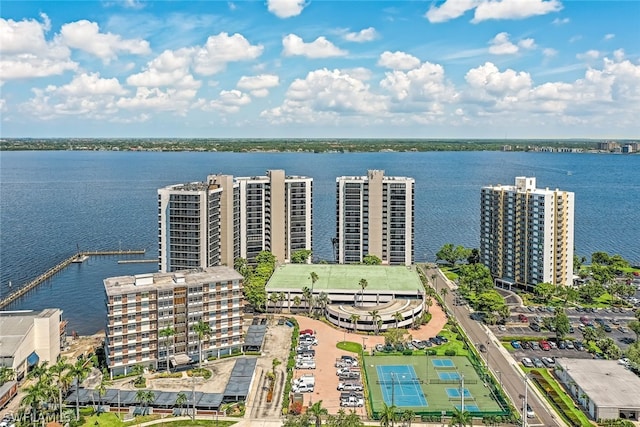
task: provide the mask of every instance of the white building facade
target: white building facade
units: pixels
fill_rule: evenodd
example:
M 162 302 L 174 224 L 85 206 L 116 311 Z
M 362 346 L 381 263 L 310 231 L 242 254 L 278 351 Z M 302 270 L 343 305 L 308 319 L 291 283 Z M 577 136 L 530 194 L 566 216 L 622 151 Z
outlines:
M 514 186 L 499 185 L 482 187 L 481 192 L 480 251 L 480 259 L 490 270 L 497 283 L 527 287 L 532 287 L 542 282 L 558 285 L 573 285 L 574 218 L 574 193 L 565 191 L 536 188 L 536 179 L 532 177 L 516 177 Z

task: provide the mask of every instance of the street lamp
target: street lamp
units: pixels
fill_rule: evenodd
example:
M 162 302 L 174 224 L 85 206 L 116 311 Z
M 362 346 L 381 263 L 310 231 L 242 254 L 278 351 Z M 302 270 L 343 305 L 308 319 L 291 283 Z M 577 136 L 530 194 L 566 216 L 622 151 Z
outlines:
M 368 338 L 369 337 L 364 337 L 363 335 L 362 340 L 362 344 L 363 352 L 366 348 L 366 346 L 365 342 Z
M 502 372 L 498 370 L 495 371 L 495 372 L 498 376 L 499 377 L 499 381 L 500 389 L 502 389 L 502 381 L 501 376 Z
M 528 384 L 527 382 L 528 378 L 528 374 L 525 373 L 524 377 L 523 378 L 525 387 L 524 398 L 522 413 L 523 421 L 523 427 L 527 427 L 528 426 L 527 417 L 527 409 L 528 401 L 527 402 L 528 395 Z

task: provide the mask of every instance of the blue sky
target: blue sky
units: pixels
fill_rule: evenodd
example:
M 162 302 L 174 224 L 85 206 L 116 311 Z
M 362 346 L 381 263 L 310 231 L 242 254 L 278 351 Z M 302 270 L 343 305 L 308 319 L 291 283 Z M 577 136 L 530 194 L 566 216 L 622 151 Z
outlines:
M 0 87 L 1 137 L 142 137 L 455 138 L 640 138 L 640 1 L 485 0 L 383 1 L 268 0 L 264 1 L 4 1 L 0 10 Z

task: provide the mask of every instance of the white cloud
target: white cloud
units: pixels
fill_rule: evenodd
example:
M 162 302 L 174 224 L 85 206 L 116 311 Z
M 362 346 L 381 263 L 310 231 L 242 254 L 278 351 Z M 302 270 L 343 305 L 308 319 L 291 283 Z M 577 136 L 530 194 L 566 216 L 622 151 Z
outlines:
M 32 90 L 35 96 L 20 106 L 21 114 L 34 116 L 47 120 L 67 116 L 80 116 L 93 119 L 110 119 L 117 112 L 116 101 L 119 96 L 126 95 L 127 91 L 122 87 L 116 78 L 101 78 L 99 73 L 82 74 L 74 76 L 71 82 L 62 86 L 49 85 L 44 90 L 37 88 Z
M 498 20 L 503 19 L 523 19 L 533 16 L 537 16 L 559 11 L 563 8 L 559 0 L 487 0 L 479 3 L 475 10 L 475 14 L 472 22 L 476 23 L 492 19 Z
M 503 19 L 521 19 L 556 12 L 562 9 L 562 5 L 559 0 L 447 0 L 439 6 L 432 5 L 424 16 L 432 23 L 439 23 L 458 18 L 470 10 L 475 9 L 474 16 L 471 22 L 476 23 L 492 19 L 498 20 Z
M 400 104 L 402 109 L 411 108 L 411 103 L 430 103 L 428 108 L 433 109 L 442 110 L 442 103 L 451 103 L 458 97 L 452 85 L 446 81 L 444 69 L 441 65 L 426 62 L 419 67 L 408 72 L 398 71 L 387 72 L 384 79 L 379 83 L 381 87 L 391 93 L 392 99 L 400 102 L 396 104 L 396 109 Z
M 613 52 L 614 58 L 616 61 L 621 62 L 625 57 L 625 53 L 623 49 L 618 49 Z
M 381 54 L 377 64 L 380 66 L 396 70 L 407 70 L 415 68 L 419 66 L 421 62 L 419 59 L 412 55 L 399 51 L 394 52 L 386 51 Z
M 99 27 L 97 23 L 84 20 L 65 24 L 61 28 L 60 35 L 61 41 L 69 47 L 81 50 L 101 58 L 105 63 L 117 58 L 120 52 L 138 55 L 145 55 L 151 52 L 149 44 L 146 40 L 138 39 L 123 39 L 118 35 L 110 33 L 100 33 Z
M 578 53 L 576 56 L 577 59 L 589 61 L 587 60 L 594 60 L 599 58 L 600 56 L 600 52 L 596 50 L 589 50 L 587 51 L 582 53 Z
M 164 90 L 157 88 L 138 87 L 134 96 L 130 97 L 122 97 L 116 102 L 117 107 L 124 109 L 131 110 L 156 111 L 172 112 L 181 115 L 186 114 L 191 100 L 195 97 L 197 91 L 193 89 L 180 89 L 168 88 Z
M 289 34 L 283 38 L 282 42 L 283 46 L 283 54 L 286 56 L 305 56 L 309 58 L 322 58 L 346 56 L 348 52 L 339 48 L 322 36 L 309 43 L 305 43 L 302 38 L 294 34 Z
M 43 21 L 29 20 L 16 21 L 9 19 L 0 18 L 0 80 L 22 79 L 58 75 L 70 70 L 76 70 L 79 65 L 70 59 L 71 51 L 57 40 L 47 41 L 44 33 L 50 29 L 50 22 L 47 16 L 42 13 L 41 17 Z
M 7 112 L 6 101 L 5 99 L 1 98 L 0 99 L 0 112 L 3 113 Z
M 300 14 L 307 4 L 306 4 L 305 0 L 267 0 L 268 11 L 272 13 L 280 18 L 288 18 L 300 15 Z
M 535 40 L 531 38 L 528 38 L 518 41 L 517 45 L 510 41 L 510 35 L 504 31 L 496 35 L 490 42 L 489 53 L 496 55 L 501 55 L 514 54 L 519 52 L 521 48 L 529 50 L 536 48 Z
M 220 91 L 219 98 L 202 107 L 202 109 L 206 111 L 215 110 L 221 111 L 227 113 L 237 113 L 241 107 L 251 103 L 251 98 L 247 95 L 237 90 L 232 90 L 228 91 Z
M 269 89 L 279 85 L 279 77 L 276 75 L 262 74 L 255 76 L 242 76 L 238 82 L 237 87 L 244 90 L 248 90 L 253 97 L 266 97 L 269 93 Z
M 562 25 L 567 24 L 571 21 L 570 20 L 569 18 L 555 18 L 552 22 L 552 24 L 557 25 Z
M 488 62 L 483 65 L 468 71 L 464 77 L 470 89 L 464 92 L 468 100 L 472 102 L 479 102 L 483 104 L 494 104 L 499 108 L 512 108 L 520 100 L 526 97 L 532 86 L 532 81 L 530 75 L 525 72 L 518 72 L 509 68 L 502 73 L 492 62 Z
M 194 79 L 189 70 L 191 65 L 194 52 L 194 48 L 183 48 L 173 51 L 167 50 L 148 63 L 145 70 L 139 73 L 131 75 L 127 79 L 127 83 L 134 86 L 143 87 L 173 87 L 185 89 L 198 89 L 202 83 Z
M 210 36 L 204 46 L 196 51 L 194 55 L 194 71 L 199 74 L 209 76 L 225 70 L 228 63 L 255 59 L 262 55 L 264 48 L 262 45 L 251 45 L 249 41 L 243 36 L 237 33 L 230 36 L 225 31 L 217 35 Z
M 378 38 L 378 35 L 374 27 L 370 27 L 356 32 L 350 32 L 344 35 L 343 38 L 348 41 L 355 42 L 365 42 L 372 41 Z
M 432 23 L 439 23 L 448 21 L 452 19 L 455 19 L 461 16 L 466 12 L 478 6 L 479 0 L 447 0 L 438 7 L 433 4 L 424 16 Z
M 559 52 L 555 49 L 551 48 L 544 48 L 542 51 L 543 55 L 548 58 L 556 56 L 558 53 Z
M 609 33 L 604 36 L 604 40 L 606 41 L 611 40 L 615 38 L 615 34 Z

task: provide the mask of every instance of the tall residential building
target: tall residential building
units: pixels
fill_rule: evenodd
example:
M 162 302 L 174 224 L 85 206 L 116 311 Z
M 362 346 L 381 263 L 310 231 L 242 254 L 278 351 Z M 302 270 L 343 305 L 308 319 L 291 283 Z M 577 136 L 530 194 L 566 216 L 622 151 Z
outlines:
M 187 268 L 223 265 L 233 266 L 236 258 L 241 257 L 252 263 L 261 251 L 271 251 L 281 263 L 288 262 L 295 251 L 312 248 L 312 178 L 297 176 L 286 176 L 284 170 L 269 170 L 266 176 L 242 177 L 234 178 L 229 175 L 209 175 L 206 182 L 173 185 L 158 190 L 159 208 L 159 270 L 163 272 L 176 271 Z
M 559 285 L 571 285 L 573 280 L 574 225 L 574 193 L 565 191 L 536 188 L 536 179 L 532 177 L 516 177 L 514 186 L 486 186 L 481 189 L 480 252 L 481 262 L 488 266 L 496 281 L 503 284 L 531 287 L 543 282 Z
M 371 254 L 380 258 L 383 264 L 412 265 L 414 257 L 414 179 L 405 177 L 386 177 L 383 170 L 369 170 L 367 176 L 345 176 L 336 178 L 337 204 L 337 237 L 335 242 L 336 258 L 339 263 L 361 263 L 364 256 Z
M 105 349 L 107 364 L 112 375 L 124 374 L 134 365 L 151 366 L 155 369 L 166 368 L 167 355 L 172 366 L 180 365 L 199 358 L 198 336 L 193 327 L 201 320 L 210 326 L 211 332 L 204 336 L 201 343 L 203 358 L 228 354 L 242 345 L 243 329 L 243 277 L 230 267 L 222 266 L 167 273 L 144 274 L 133 276 L 110 277 L 104 280 L 107 309 Z M 162 330 L 173 330 L 173 335 L 162 336 Z

